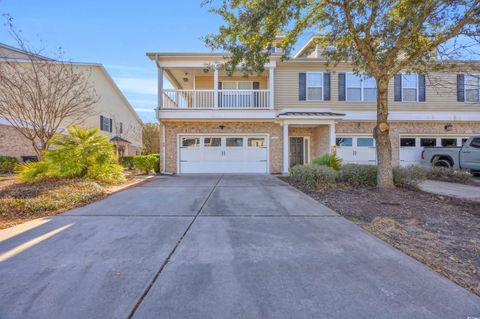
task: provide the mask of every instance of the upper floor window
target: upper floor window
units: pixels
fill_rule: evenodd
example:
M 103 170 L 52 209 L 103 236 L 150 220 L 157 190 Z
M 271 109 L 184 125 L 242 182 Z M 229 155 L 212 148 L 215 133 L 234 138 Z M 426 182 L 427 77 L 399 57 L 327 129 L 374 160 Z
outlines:
M 122 134 L 123 134 L 123 124 L 121 121 L 119 124 L 119 133 Z
M 319 72 L 317 73 L 307 73 L 306 77 L 307 89 L 307 100 L 316 101 L 321 101 L 323 96 L 323 73 Z
M 368 77 L 364 77 L 351 73 L 347 73 L 346 78 L 346 101 L 376 101 L 377 95 L 376 82 L 374 78 Z
M 100 117 L 100 130 L 108 132 L 112 132 L 112 119 L 107 117 L 101 116 Z
M 402 74 L 402 101 L 410 102 L 414 102 L 418 101 L 418 76 L 415 74 Z
M 480 75 L 465 75 L 465 101 L 468 102 L 480 102 Z

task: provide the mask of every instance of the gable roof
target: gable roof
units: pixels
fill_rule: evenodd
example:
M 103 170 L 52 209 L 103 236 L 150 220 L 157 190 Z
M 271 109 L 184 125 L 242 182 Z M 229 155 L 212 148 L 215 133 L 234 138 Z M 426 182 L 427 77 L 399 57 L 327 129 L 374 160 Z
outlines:
M 307 42 L 295 53 L 294 58 L 298 58 L 308 49 L 313 45 L 314 41 L 318 39 L 320 37 L 316 36 L 311 36 Z
M 15 59 L 22 59 L 21 57 L 25 58 L 27 56 L 34 56 L 39 59 L 50 61 L 55 61 L 55 60 L 48 57 L 23 50 L 3 43 L 0 43 L 0 52 L 2 51 L 7 52 L 6 56 L 9 52 L 13 54 L 12 58 Z M 17 58 L 14 57 L 16 54 Z

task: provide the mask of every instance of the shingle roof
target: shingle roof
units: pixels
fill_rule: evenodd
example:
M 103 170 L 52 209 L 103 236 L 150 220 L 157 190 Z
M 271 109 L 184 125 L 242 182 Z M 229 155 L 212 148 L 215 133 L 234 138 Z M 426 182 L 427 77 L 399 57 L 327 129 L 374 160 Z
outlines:
M 304 112 L 306 111 L 294 111 L 292 112 L 286 112 L 278 114 L 278 116 L 313 116 L 311 117 L 318 116 L 324 116 L 322 117 L 329 116 L 345 116 L 345 114 L 339 113 L 328 112 L 312 111 Z
M 130 144 L 132 144 L 131 142 L 118 136 L 114 136 L 114 137 L 110 139 L 110 142 L 122 142 Z

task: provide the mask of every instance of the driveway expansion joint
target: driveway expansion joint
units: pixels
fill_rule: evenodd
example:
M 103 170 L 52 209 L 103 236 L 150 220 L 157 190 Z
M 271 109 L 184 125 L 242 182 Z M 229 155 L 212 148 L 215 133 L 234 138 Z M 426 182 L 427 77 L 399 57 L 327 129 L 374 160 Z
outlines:
M 210 198 L 218 184 L 219 184 L 223 176 L 222 174 L 218 179 L 215 185 L 214 185 L 206 198 L 188 226 L 162 264 L 150 283 L 140 297 L 127 318 L 129 319 L 133 318 L 133 317 L 147 295 L 159 277 L 161 273 L 170 260 L 180 244 L 181 244 L 183 240 L 201 212 L 203 208 Z

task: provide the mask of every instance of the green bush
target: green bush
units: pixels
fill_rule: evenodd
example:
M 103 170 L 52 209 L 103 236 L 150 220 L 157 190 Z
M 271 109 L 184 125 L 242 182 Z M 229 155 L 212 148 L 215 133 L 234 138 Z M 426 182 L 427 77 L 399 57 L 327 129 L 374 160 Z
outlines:
M 156 159 L 154 169 L 155 173 L 158 174 L 160 173 L 160 154 L 151 154 L 156 156 Z
M 412 188 L 417 188 L 418 184 L 427 178 L 428 170 L 417 165 L 412 165 L 405 167 L 398 167 L 394 168 L 393 172 L 394 176 L 394 183 L 397 187 Z
M 377 166 L 372 165 L 348 164 L 341 166 L 339 173 L 337 181 L 348 184 L 352 186 L 376 186 L 377 182 Z
M 14 157 L 6 156 L 0 156 L 0 174 L 10 174 L 14 172 L 15 167 L 18 163 L 18 159 Z
M 146 174 L 151 173 L 149 172 L 154 171 L 155 167 L 156 166 L 158 157 L 157 156 L 152 154 L 153 155 L 143 155 L 135 156 L 133 159 L 133 164 L 134 168 L 135 168 L 142 171 Z
M 133 160 L 134 156 L 123 156 L 121 160 L 121 165 L 125 168 L 129 170 L 132 170 L 134 167 Z
M 44 157 L 44 161 L 35 163 L 30 163 L 23 165 L 17 170 L 19 174 L 19 179 L 26 182 L 32 182 L 47 178 L 86 178 L 108 183 L 115 183 L 123 180 L 123 167 L 117 164 L 117 158 L 113 147 L 106 136 L 100 135 L 98 129 L 84 129 L 74 126 L 67 130 L 67 135 L 57 135 L 52 142 L 53 149 L 45 151 Z
M 317 165 L 322 165 L 330 167 L 336 170 L 336 171 L 340 170 L 341 166 L 341 159 L 339 158 L 334 154 L 325 154 L 325 155 L 314 158 L 311 162 L 312 164 Z
M 470 181 L 472 176 L 468 171 L 442 167 L 431 167 L 427 174 L 428 179 L 438 180 L 447 182 L 466 183 Z
M 302 184 L 307 188 L 314 189 L 321 185 L 326 185 L 335 183 L 338 174 L 335 170 L 330 167 L 317 165 L 297 165 L 290 168 L 290 176 L 296 181 Z

